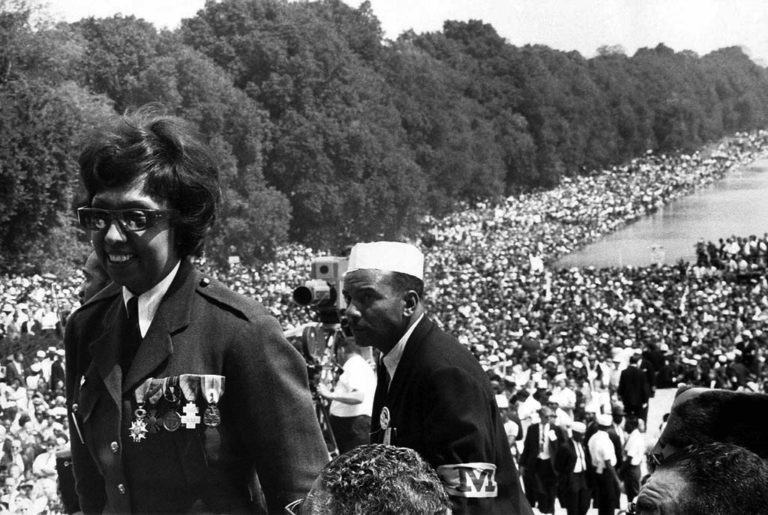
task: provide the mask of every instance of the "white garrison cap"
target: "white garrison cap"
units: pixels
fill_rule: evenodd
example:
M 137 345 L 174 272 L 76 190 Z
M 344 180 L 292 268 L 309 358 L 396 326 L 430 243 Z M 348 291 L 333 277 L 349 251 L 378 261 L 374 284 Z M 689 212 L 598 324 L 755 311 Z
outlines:
M 380 241 L 368 243 L 358 243 L 352 247 L 348 265 L 347 273 L 362 269 L 375 269 L 385 271 L 397 272 L 407 274 L 422 280 L 424 276 L 424 257 L 420 250 L 414 246 L 406 243 L 398 242 Z
M 586 431 L 586 426 L 587 425 L 582 422 L 576 421 L 574 421 L 571 426 L 572 431 L 584 434 Z
M 613 421 L 611 415 L 607 414 L 598 414 L 596 418 L 598 425 L 603 426 L 611 426 Z

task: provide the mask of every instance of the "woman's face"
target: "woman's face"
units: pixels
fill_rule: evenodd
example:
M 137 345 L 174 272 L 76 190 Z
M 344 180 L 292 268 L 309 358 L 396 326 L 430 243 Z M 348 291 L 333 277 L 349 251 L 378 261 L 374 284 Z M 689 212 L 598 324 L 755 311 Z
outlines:
M 116 220 L 112 220 L 109 226 L 101 230 L 91 232 L 94 249 L 103 266 L 114 282 L 127 288 L 135 295 L 139 295 L 149 290 L 166 276 L 180 259 L 176 249 L 175 232 L 169 221 L 165 219 L 141 231 L 132 232 L 127 230 Z M 94 196 L 91 203 L 91 207 L 110 210 L 131 209 L 165 210 L 170 207 L 166 201 L 149 196 L 145 191 L 145 176 L 141 176 L 131 184 L 103 190 Z

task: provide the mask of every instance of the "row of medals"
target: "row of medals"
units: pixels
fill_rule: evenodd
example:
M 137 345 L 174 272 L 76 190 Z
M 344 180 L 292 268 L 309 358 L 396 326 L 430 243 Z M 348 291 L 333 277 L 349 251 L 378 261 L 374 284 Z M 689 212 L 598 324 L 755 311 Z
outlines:
M 184 415 L 180 415 L 174 406 L 178 404 L 178 397 L 171 391 L 171 398 L 166 397 L 168 392 L 163 393 L 164 398 L 172 405 L 163 416 L 158 416 L 158 410 L 151 407 L 148 411 L 144 409 L 144 402 L 137 399 L 138 406 L 134 413 L 134 417 L 129 430 L 129 435 L 132 441 L 137 443 L 142 441 L 149 434 L 159 433 L 161 427 L 170 432 L 175 432 L 183 426 L 187 429 L 195 429 L 201 421 L 197 404 L 189 400 L 184 406 L 183 410 Z M 221 420 L 219 410 L 216 403 L 211 400 L 204 411 L 202 419 L 203 424 L 209 428 L 214 428 L 220 425 Z

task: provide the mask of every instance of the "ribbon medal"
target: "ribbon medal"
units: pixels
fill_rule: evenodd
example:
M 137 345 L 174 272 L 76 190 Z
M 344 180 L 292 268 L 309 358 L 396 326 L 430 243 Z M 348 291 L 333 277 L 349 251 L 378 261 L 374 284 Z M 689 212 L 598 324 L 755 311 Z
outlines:
M 217 404 L 224 389 L 224 376 L 218 375 L 211 375 L 207 374 L 202 377 L 202 386 L 204 398 L 208 404 L 203 415 L 203 422 L 207 427 L 214 428 L 221 424 L 221 420 L 220 413 Z
M 176 407 L 178 404 L 178 397 L 176 394 L 176 384 L 178 381 L 178 377 L 171 377 L 164 380 L 164 398 L 170 405 L 169 409 L 163 417 L 162 426 L 167 430 L 171 432 L 178 430 L 181 424 L 181 417 L 176 411 Z
M 183 409 L 184 414 L 181 418 L 181 423 L 188 429 L 193 429 L 201 422 L 201 418 L 198 414 L 198 408 L 195 402 L 200 386 L 200 376 L 192 374 L 184 374 L 179 377 L 179 383 L 184 397 L 187 401 Z
M 136 388 L 134 394 L 137 405 L 137 408 L 134 412 L 134 419 L 129 430 L 129 435 L 132 441 L 136 443 L 140 442 L 146 437 L 147 431 L 147 425 L 145 419 L 146 415 L 146 411 L 143 407 L 145 398 L 150 382 L 149 379 Z

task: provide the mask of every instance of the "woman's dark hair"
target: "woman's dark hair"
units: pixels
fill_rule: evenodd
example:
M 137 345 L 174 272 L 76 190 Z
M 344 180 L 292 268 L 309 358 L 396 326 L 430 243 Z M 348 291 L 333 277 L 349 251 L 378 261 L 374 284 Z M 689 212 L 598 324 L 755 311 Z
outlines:
M 165 201 L 179 213 L 173 224 L 175 229 L 177 250 L 182 257 L 199 253 L 206 235 L 214 222 L 220 198 L 218 170 L 211 152 L 188 122 L 175 117 L 158 114 L 156 107 L 146 107 L 123 116 L 115 123 L 92 134 L 79 158 L 80 176 L 86 191 L 88 206 L 96 194 L 104 190 L 128 185 L 144 175 L 146 193 L 155 199 Z

